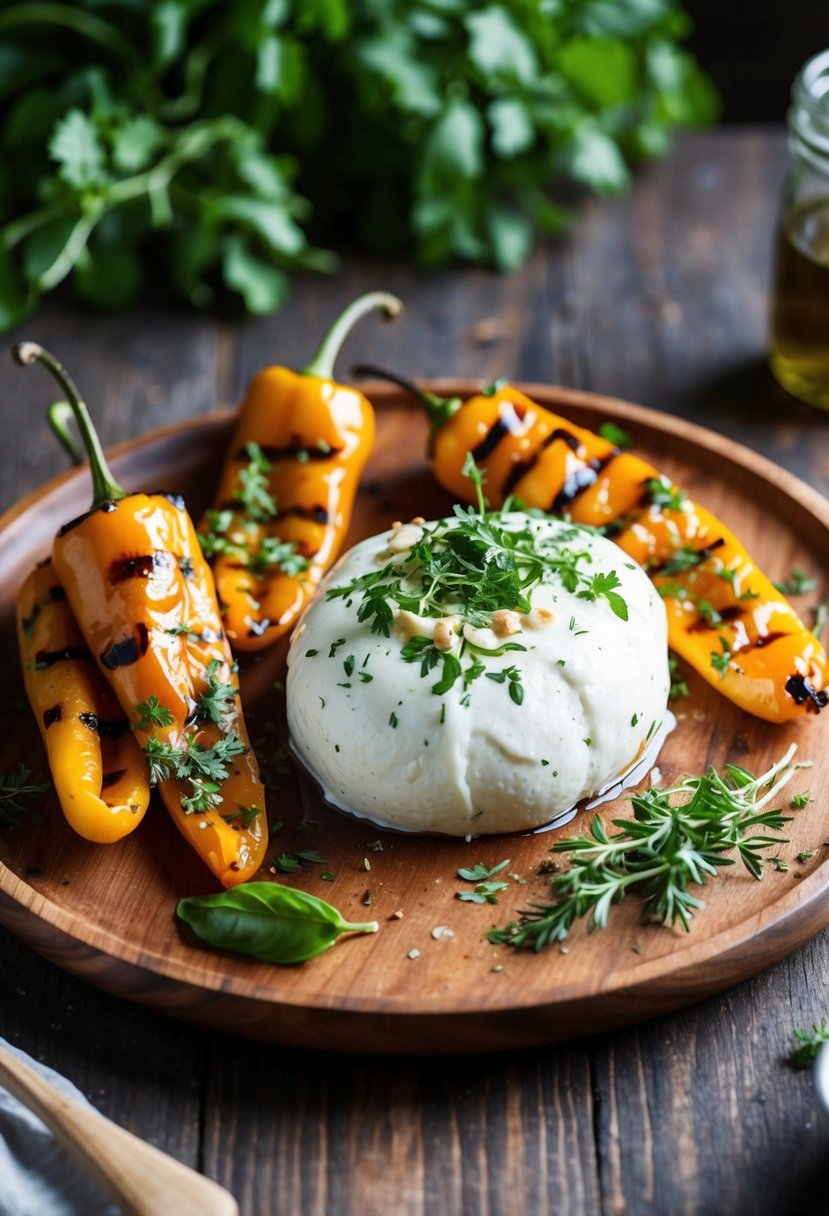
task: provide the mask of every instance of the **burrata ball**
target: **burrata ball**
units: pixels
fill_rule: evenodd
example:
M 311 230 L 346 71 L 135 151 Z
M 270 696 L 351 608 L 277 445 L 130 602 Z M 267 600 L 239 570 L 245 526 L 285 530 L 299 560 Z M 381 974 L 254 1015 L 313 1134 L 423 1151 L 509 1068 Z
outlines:
M 398 830 L 465 836 L 534 830 L 613 784 L 641 759 L 665 719 L 669 687 L 666 611 L 648 576 L 596 530 L 518 512 L 482 516 L 461 510 L 455 518 L 401 525 L 357 544 L 328 574 L 294 633 L 288 658 L 287 711 L 292 747 L 331 804 Z

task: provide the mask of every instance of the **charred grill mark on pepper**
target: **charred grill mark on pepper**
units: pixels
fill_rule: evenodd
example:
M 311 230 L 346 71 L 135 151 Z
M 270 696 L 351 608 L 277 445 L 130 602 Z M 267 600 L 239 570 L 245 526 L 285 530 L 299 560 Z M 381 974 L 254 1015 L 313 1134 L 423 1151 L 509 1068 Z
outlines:
M 503 493 L 505 497 L 511 493 L 522 479 L 535 468 L 544 451 L 554 443 L 560 441 L 565 443 L 576 454 L 581 446 L 580 440 L 571 432 L 558 426 L 540 444 L 533 455 L 526 461 L 517 462 L 512 468 L 504 482 Z
M 511 403 L 503 402 L 501 406 L 498 418 L 484 438 L 472 451 L 472 458 L 477 463 L 485 460 L 497 447 L 501 441 L 506 435 L 519 433 L 522 421 L 522 417 Z
M 560 514 L 578 498 L 580 494 L 594 484 L 598 478 L 620 454 L 620 448 L 614 448 L 603 457 L 592 459 L 568 477 L 553 500 L 549 508 L 550 514 Z
M 50 651 L 41 650 L 36 653 L 34 660 L 34 669 L 41 670 L 48 668 L 57 663 L 67 661 L 85 661 L 91 658 L 89 651 L 83 646 L 72 645 Z
M 122 737 L 129 730 L 129 723 L 126 718 L 106 720 L 91 712 L 84 712 L 79 715 L 79 720 L 93 733 L 97 734 L 102 738 L 115 740 Z
M 122 666 L 130 665 L 138 661 L 147 652 L 149 637 L 149 633 L 146 625 L 139 623 L 136 627 L 136 635 L 127 638 L 113 645 L 101 654 L 100 661 L 108 670 L 114 670 Z
M 803 675 L 795 674 L 790 676 L 785 685 L 785 690 L 798 705 L 806 704 L 807 711 L 818 713 L 829 703 L 829 694 L 825 689 L 817 690 Z
M 61 720 L 63 713 L 61 705 L 55 705 L 44 711 L 43 716 L 44 727 L 48 729 L 50 727 Z
M 175 557 L 167 551 L 158 550 L 148 554 L 121 558 L 113 561 L 110 565 L 108 573 L 109 583 L 115 585 L 133 578 L 150 578 L 156 570 L 170 568 L 175 562 Z

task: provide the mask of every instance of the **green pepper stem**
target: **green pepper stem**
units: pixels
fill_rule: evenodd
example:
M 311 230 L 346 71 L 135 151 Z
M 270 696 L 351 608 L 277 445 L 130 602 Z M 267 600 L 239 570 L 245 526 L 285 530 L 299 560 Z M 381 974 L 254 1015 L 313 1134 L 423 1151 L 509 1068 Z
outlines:
M 69 429 L 68 423 L 74 416 L 71 405 L 65 400 L 57 400 L 50 405 L 47 411 L 47 420 L 50 428 L 68 455 L 72 463 L 78 466 L 82 464 L 84 457 Z
M 397 385 L 415 397 L 425 411 L 430 423 L 429 451 L 431 454 L 438 433 L 444 427 L 460 408 L 463 403 L 460 397 L 442 397 L 421 389 L 415 382 L 400 374 L 369 364 L 360 363 L 351 368 L 352 375 L 356 377 L 372 377 L 386 380 Z
M 385 313 L 387 319 L 395 319 L 403 310 L 403 304 L 397 297 L 387 292 L 375 291 L 360 296 L 344 309 L 325 335 L 317 353 L 309 364 L 301 370 L 301 374 L 327 379 L 333 379 L 335 361 L 346 338 L 358 321 L 369 312 L 382 309 Z
M 17 344 L 13 350 L 13 356 L 18 364 L 25 367 L 40 362 L 59 383 L 67 399 L 67 403 L 74 417 L 89 459 L 93 485 L 93 509 L 104 502 L 126 497 L 127 493 L 115 480 L 109 468 L 97 434 L 86 406 L 77 388 L 60 362 L 49 352 L 37 343 L 24 341 Z

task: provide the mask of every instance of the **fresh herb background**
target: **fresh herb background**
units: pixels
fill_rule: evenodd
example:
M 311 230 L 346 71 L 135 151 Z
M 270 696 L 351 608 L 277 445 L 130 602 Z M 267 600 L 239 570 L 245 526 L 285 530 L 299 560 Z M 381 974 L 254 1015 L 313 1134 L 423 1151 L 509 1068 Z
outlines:
M 9 4 L 0 14 L 0 330 L 24 318 L 43 294 L 68 281 L 76 298 L 99 308 L 124 308 L 146 293 L 178 296 L 203 309 L 235 296 L 250 313 L 270 313 L 286 300 L 291 270 L 330 271 L 337 261 L 327 248 L 357 245 L 433 265 L 459 258 L 510 270 L 522 264 L 539 235 L 556 232 L 568 221 L 559 184 L 565 180 L 606 195 L 626 189 L 632 163 L 666 154 L 675 128 L 713 120 L 717 93 L 681 43 L 690 33 L 690 20 L 675 0 L 526 0 L 513 4 L 431 0 L 79 0 L 75 3 Z

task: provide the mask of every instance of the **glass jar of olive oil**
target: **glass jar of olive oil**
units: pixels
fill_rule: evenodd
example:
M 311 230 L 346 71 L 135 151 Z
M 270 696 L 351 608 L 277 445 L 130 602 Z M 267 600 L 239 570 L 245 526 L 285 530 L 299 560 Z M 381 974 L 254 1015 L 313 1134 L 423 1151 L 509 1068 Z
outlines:
M 802 400 L 829 410 L 829 49 L 808 60 L 794 81 L 788 120 L 792 165 L 785 188 L 778 240 L 773 298 L 771 364 L 773 373 L 783 387 Z

